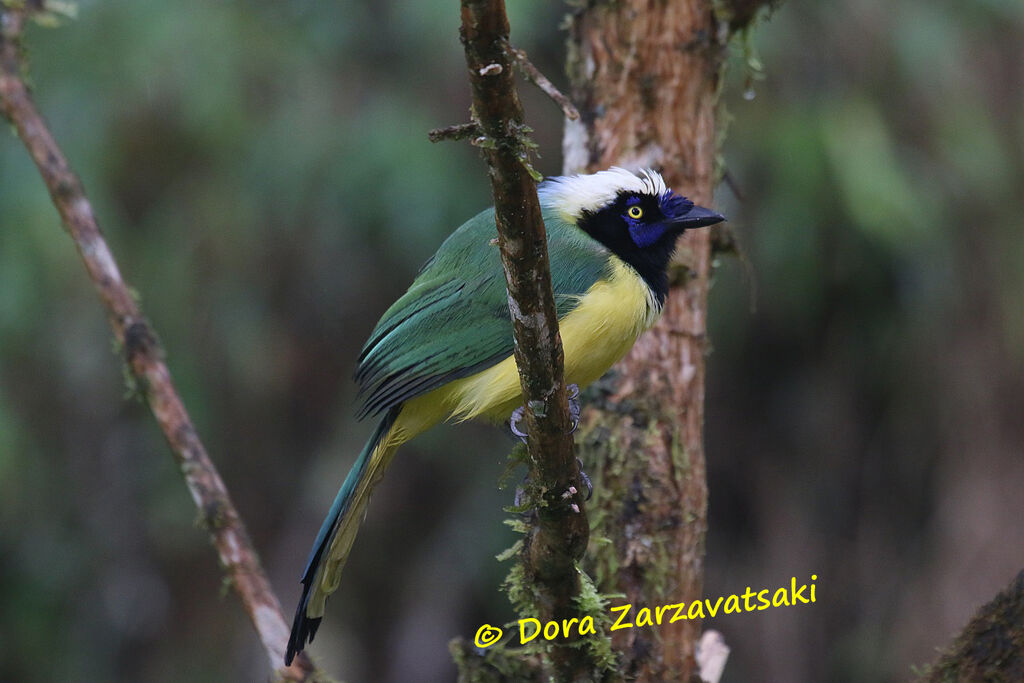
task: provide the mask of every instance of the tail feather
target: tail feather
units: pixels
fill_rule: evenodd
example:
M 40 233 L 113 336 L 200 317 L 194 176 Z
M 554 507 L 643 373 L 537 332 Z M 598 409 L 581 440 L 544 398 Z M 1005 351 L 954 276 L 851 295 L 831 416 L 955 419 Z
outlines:
M 381 421 L 348 474 L 318 534 L 302 576 L 303 592 L 296 611 L 285 657 L 286 666 L 290 665 L 295 655 L 303 650 L 307 642 L 312 642 L 321 621 L 327 596 L 337 590 L 341 573 L 361 522 L 372 490 L 383 474 L 397 446 L 388 437 L 401 409 L 400 404 L 390 409 Z

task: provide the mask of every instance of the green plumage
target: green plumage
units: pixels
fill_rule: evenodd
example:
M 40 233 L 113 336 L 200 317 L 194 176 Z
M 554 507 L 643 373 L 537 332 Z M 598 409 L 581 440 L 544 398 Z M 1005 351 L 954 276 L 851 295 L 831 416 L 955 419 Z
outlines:
M 385 312 L 362 351 L 356 376 L 364 403 L 359 416 L 374 415 L 449 382 L 476 373 L 512 355 L 513 341 L 506 286 L 500 259 L 493 209 L 487 209 L 465 223 L 447 239 L 421 270 L 408 291 Z M 544 213 L 558 318 L 566 316 L 593 283 L 607 274 L 609 251 L 548 209 Z

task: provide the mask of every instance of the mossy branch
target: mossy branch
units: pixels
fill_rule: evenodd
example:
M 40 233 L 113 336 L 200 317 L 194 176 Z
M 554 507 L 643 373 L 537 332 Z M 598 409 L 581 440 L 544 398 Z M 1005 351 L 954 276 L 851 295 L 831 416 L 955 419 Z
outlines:
M 563 369 L 564 363 L 550 273 L 546 235 L 534 180 L 537 175 L 527 159 L 532 148 L 513 76 L 515 58 L 508 47 L 509 25 L 503 0 L 461 0 L 461 33 L 472 91 L 473 118 L 487 144 L 479 144 L 488 163 L 494 198 L 499 247 L 506 278 L 515 343 L 516 357 L 526 409 L 528 464 L 534 507 L 520 557 L 523 582 L 530 585 L 532 616 L 544 621 L 579 618 L 580 575 L 576 567 L 586 548 L 589 529 L 582 499 L 576 496 L 576 513 L 560 495 L 578 482 L 579 474 L 575 456 Z M 586 648 L 576 647 L 573 640 L 552 645 L 545 653 L 558 680 L 592 680 L 598 666 Z
M 978 611 L 947 651 L 918 678 L 923 683 L 941 683 L 967 681 L 1024 681 L 1024 571 L 1021 571 L 1009 586 Z

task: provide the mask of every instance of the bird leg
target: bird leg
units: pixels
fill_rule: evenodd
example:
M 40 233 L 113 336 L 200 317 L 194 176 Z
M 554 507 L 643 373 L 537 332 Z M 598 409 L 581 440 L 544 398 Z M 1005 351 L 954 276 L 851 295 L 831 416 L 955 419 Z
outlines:
M 581 413 L 580 390 L 578 384 L 568 384 L 567 389 L 568 405 L 570 417 L 572 421 L 570 433 L 574 433 L 578 429 Z M 509 423 L 510 431 L 525 444 L 527 440 L 527 433 L 519 427 L 525 415 L 525 406 L 521 406 L 513 411 Z M 577 457 L 580 482 L 587 491 L 585 501 L 589 501 L 593 493 L 593 483 L 582 467 L 582 461 Z M 561 499 L 568 501 L 580 492 L 576 486 L 570 485 L 566 491 L 562 493 Z M 524 494 L 524 487 L 517 487 L 513 505 L 519 507 L 522 503 L 522 498 Z M 579 513 L 579 506 L 575 503 L 569 502 L 570 508 L 575 512 Z

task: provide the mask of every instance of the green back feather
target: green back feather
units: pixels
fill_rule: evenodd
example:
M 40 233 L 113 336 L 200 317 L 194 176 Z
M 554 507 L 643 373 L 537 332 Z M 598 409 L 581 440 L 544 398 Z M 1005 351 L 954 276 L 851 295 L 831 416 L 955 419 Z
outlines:
M 513 351 L 513 341 L 505 281 L 500 260 L 493 209 L 488 209 L 466 222 L 447 239 L 422 269 L 408 291 L 385 312 L 362 351 L 356 375 L 363 401 L 360 416 L 379 413 L 455 379 L 479 372 L 507 358 Z M 576 306 L 579 298 L 597 281 L 608 274 L 608 250 L 549 209 L 544 214 L 557 312 L 560 320 Z

